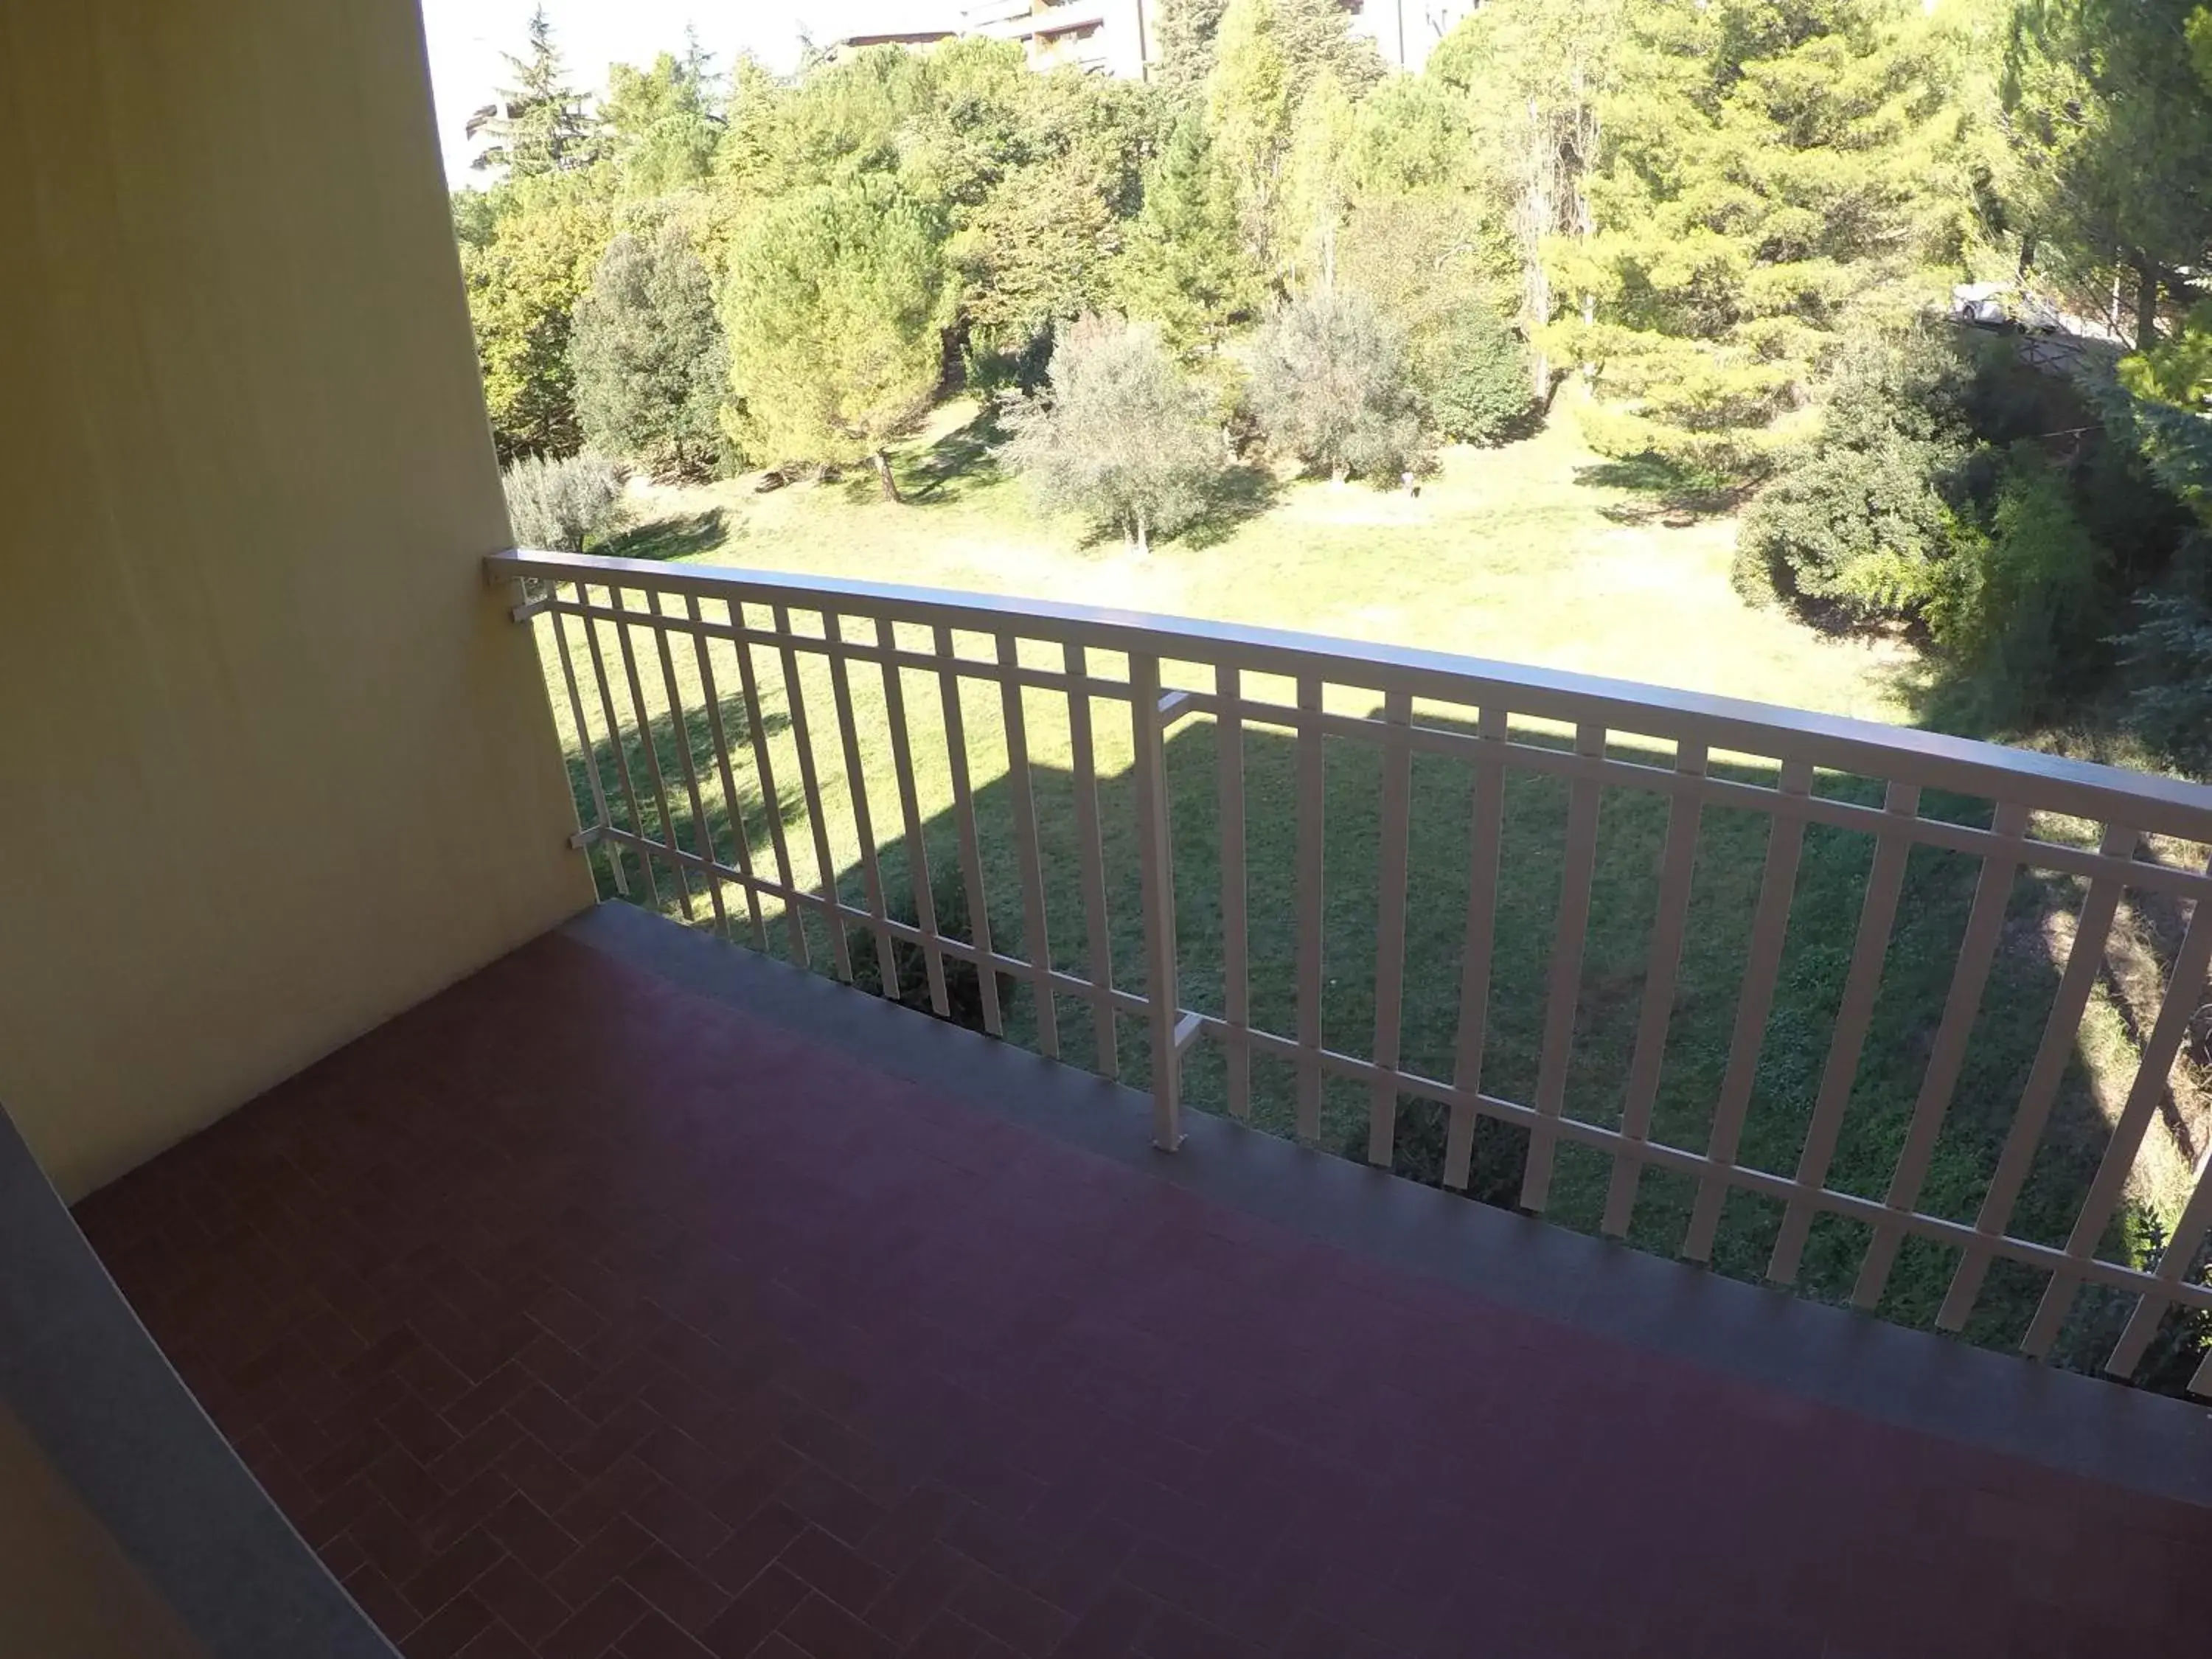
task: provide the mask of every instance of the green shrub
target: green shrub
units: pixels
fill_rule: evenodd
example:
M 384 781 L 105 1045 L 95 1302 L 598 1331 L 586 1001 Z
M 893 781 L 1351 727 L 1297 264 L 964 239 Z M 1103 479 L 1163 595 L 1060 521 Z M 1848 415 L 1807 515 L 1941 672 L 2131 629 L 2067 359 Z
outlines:
M 1945 589 L 1949 567 L 1972 532 L 1960 524 L 1961 469 L 1972 452 L 1960 406 L 1967 374 L 1956 352 L 1923 336 L 1863 343 L 1844 352 L 1822 390 L 1819 436 L 1789 453 L 1776 477 L 1747 509 L 1739 539 L 1735 579 L 1740 590 L 1834 605 L 1856 620 L 1916 617 Z
M 2124 661 L 2134 671 L 2139 683 L 2130 699 L 2130 724 L 2145 742 L 2174 764 L 2203 776 L 2212 775 L 2212 537 L 2198 537 L 2184 553 L 2178 585 L 2170 592 L 2141 596 L 2136 603 L 2139 621 L 2118 638 Z
M 2068 481 L 2033 442 L 2021 441 L 2007 452 L 2000 466 L 1986 533 L 1961 533 L 1926 607 L 1926 621 L 1937 644 L 2002 690 L 2014 715 L 2027 712 L 2049 693 L 2069 664 L 2081 659 L 2080 645 L 2097 640 L 2102 630 L 2094 625 L 2100 568 L 2106 562 L 2075 511 Z
M 1492 445 L 1523 433 L 1533 408 L 1531 369 L 1526 347 L 1489 305 L 1476 300 L 1462 307 L 1435 338 L 1424 342 L 1416 355 L 1434 428 L 1446 439 Z
M 511 526 L 518 547 L 582 552 L 588 540 L 611 531 L 619 517 L 620 479 L 615 465 L 597 457 L 581 456 L 556 459 L 532 456 L 516 461 L 502 475 Z

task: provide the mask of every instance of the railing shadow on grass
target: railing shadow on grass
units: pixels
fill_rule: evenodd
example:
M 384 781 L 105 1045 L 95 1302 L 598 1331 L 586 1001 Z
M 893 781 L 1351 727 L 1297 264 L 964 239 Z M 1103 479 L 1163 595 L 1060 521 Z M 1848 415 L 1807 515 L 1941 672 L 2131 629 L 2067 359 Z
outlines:
M 1912 850 L 1874 1014 L 1827 1185 L 1879 1201 L 1898 1160 L 1964 933 L 1981 860 L 1921 845 Z M 1809 824 L 1739 1159 L 1784 1176 L 1796 1170 L 1836 1019 L 1874 850 L 1863 831 Z M 2003 938 L 1918 1207 L 1971 1224 L 1995 1169 L 2064 965 L 2055 945 L 2081 892 L 2071 878 L 2023 872 L 2010 894 Z M 1766 813 L 1709 805 L 1703 810 L 1684 948 L 1650 1133 L 1655 1139 L 1702 1152 L 1725 1070 L 1771 822 Z M 1569 1116 L 1617 1126 L 1640 1012 L 1668 810 L 1661 793 L 1610 784 L 1604 788 L 1566 1100 Z M 1533 1101 L 1563 872 L 1567 784 L 1558 777 L 1508 769 L 1483 1089 L 1511 1100 Z M 1412 757 L 1402 1066 L 1435 1079 L 1452 1077 L 1473 824 L 1469 763 L 1421 752 Z M 1355 1054 L 1373 1053 L 1382 757 L 1372 744 L 1325 738 L 1323 1046 Z M 1256 1029 L 1294 1034 L 1296 740 L 1248 725 L 1243 741 L 1250 1004 Z M 1219 1016 L 1224 1005 L 1215 725 L 1193 717 L 1168 737 L 1182 1005 Z M 2079 1045 L 2008 1231 L 2061 1247 L 2111 1136 Z M 1066 973 L 1090 975 L 1073 775 L 1032 755 L 1030 769 L 1052 963 Z M 1001 953 L 1029 955 L 1012 787 L 1001 763 L 972 738 L 975 817 L 991 938 Z M 1126 769 L 1097 779 L 1114 982 L 1144 993 L 1133 780 Z M 1911 1238 L 1891 1275 L 1880 1311 L 1894 1322 L 1929 1328 L 1960 1259 L 1956 1248 Z M 1737 1190 L 1728 1198 L 1712 1261 L 1715 1270 L 1753 1282 L 1763 1277 L 1783 1218 L 1780 1200 Z M 1988 1346 L 2017 1346 L 2047 1275 L 2000 1259 L 1964 1334 Z M 1806 1295 L 1845 1300 L 1870 1237 L 1864 1224 L 1823 1213 L 1814 1224 L 1799 1282 Z M 1695 1194 L 1693 1178 L 1654 1169 L 1643 1175 L 1629 1242 L 1663 1255 L 1680 1249 Z M 1602 1153 L 1563 1144 L 1547 1218 L 1587 1232 L 1597 1231 L 1611 1171 Z M 969 941 L 956 815 L 947 809 L 926 820 L 921 841 L 943 933 Z M 1517 1201 L 1528 1135 L 1516 1125 L 1480 1121 L 1470 1196 L 1509 1207 Z M 1399 1101 L 1395 1170 L 1431 1185 L 1442 1180 L 1445 1112 L 1410 1097 Z M 2082 1293 L 2055 1357 L 2094 1370 L 2124 1322 L 2129 1298 L 2092 1287 Z M 1332 1078 L 1325 1085 L 1322 1146 L 1356 1159 L 1365 1157 L 1366 1086 Z M 1296 1085 L 1288 1063 L 1257 1055 L 1250 1066 L 1255 1127 L 1291 1134 Z M 1201 1040 L 1186 1058 L 1185 1102 L 1199 1110 L 1227 1110 L 1226 1063 L 1218 1045 Z M 1054 998 L 1062 1059 L 1098 1070 L 1100 1032 L 1081 998 Z M 890 915 L 913 921 L 912 849 L 897 836 L 878 842 L 878 870 Z M 2171 1331 L 2144 1370 L 2147 1382 L 2179 1393 L 2197 1340 L 2193 1324 Z M 1027 980 L 1000 976 L 1006 1038 L 1036 1048 L 1040 1015 Z M 2102 1254 L 2141 1263 L 2156 1243 L 2144 1212 L 2130 1203 L 2110 1229 Z M 1145 1021 L 1117 1019 L 1116 1060 L 1122 1081 L 1149 1086 Z M 1987 826 L 1993 803 L 1929 792 L 1923 815 Z M 1878 806 L 1882 786 L 1873 779 L 1822 775 L 1815 793 Z M 847 942 L 857 979 L 879 991 L 872 929 L 853 924 Z M 975 974 L 949 963 L 955 1018 L 981 1023 Z M 918 950 L 899 946 L 899 1000 L 927 1007 Z M 1772 765 L 1715 760 L 1712 775 L 1771 787 Z M 813 967 L 829 972 L 835 956 L 826 924 L 812 915 L 805 922 Z M 867 886 L 857 861 L 836 878 L 842 901 L 865 910 Z M 1664 767 L 1670 755 L 1618 742 L 1613 757 Z M 749 802 L 746 825 L 759 866 L 767 805 Z M 690 735 L 702 768 L 712 756 L 710 734 L 696 717 Z M 795 785 L 781 780 L 787 825 L 804 817 Z M 869 776 L 869 793 L 887 804 L 891 781 Z M 770 951 L 789 955 L 784 931 L 769 927 Z M 816 734 L 826 775 L 835 738 Z
M 604 735 L 595 738 L 589 759 L 572 746 L 564 750 L 564 761 L 579 823 L 596 821 L 591 775 L 596 771 L 611 824 L 657 842 L 672 835 L 687 852 L 699 848 L 700 817 L 694 814 L 684 764 L 684 750 L 664 708 L 653 717 L 650 754 L 635 724 L 624 723 L 620 761 L 614 746 Z M 720 698 L 722 728 L 732 753 L 732 778 L 739 783 L 737 811 L 748 846 L 764 848 L 770 843 L 770 815 L 775 813 L 787 834 L 805 818 L 804 803 L 794 793 L 780 789 L 774 806 L 758 787 L 747 757 L 755 735 L 752 716 L 742 695 Z M 726 861 L 736 856 L 732 811 L 715 758 L 713 715 L 704 707 L 684 709 L 684 732 L 701 785 L 700 804 L 708 844 Z M 651 884 L 635 850 L 603 843 L 588 850 L 597 893 L 602 900 L 620 896 L 614 865 L 618 857 L 630 897 L 641 898 L 658 883 L 672 894 L 674 886 L 666 864 L 656 864 Z M 760 736 L 773 738 L 788 731 L 791 721 L 781 711 L 771 711 L 760 720 Z M 662 789 L 653 787 L 653 767 L 658 761 Z M 622 788 L 623 763 L 628 766 L 630 790 Z M 665 819 L 662 814 L 659 794 L 666 795 Z

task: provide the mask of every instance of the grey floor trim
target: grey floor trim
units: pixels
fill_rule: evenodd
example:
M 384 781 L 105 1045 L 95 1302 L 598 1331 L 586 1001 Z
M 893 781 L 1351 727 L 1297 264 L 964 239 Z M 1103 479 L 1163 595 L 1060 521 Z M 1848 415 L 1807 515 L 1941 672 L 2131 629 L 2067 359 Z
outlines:
M 1172 1157 L 1151 1149 L 1149 1097 L 619 903 L 605 903 L 565 925 L 562 933 L 696 994 L 724 1001 L 878 1068 L 1243 1211 L 1529 1313 L 1911 1428 L 2159 1496 L 2212 1505 L 2212 1413 L 2187 1402 L 2040 1365 L 1758 1286 L 1460 1198 L 1200 1113 L 1186 1113 L 1187 1144 Z
M 211 1659 L 398 1659 L 397 1650 L 381 1636 L 263 1492 L 137 1321 L 3 1109 L 0 1113 L 0 1396 Z

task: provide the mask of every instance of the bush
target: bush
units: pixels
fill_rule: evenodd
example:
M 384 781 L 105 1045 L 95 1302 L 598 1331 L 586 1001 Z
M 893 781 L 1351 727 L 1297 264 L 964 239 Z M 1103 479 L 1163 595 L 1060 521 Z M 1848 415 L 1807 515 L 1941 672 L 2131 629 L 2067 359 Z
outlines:
M 2022 441 L 2006 453 L 1999 471 L 1987 532 L 1962 534 L 1927 606 L 1927 622 L 1936 643 L 1963 664 L 1987 675 L 2015 715 L 2028 713 L 2101 630 L 2094 623 L 2099 570 L 2105 558 L 2075 514 L 2067 481 L 2033 443 Z
M 1956 354 L 1932 340 L 1913 336 L 1900 343 L 1868 342 L 1845 352 L 1823 389 L 1820 436 L 1787 453 L 1778 476 L 1749 506 L 1741 528 L 1735 574 L 1739 591 L 1833 605 L 1856 620 L 1917 617 L 1941 590 L 1967 531 L 1959 520 L 1960 473 L 1971 452 L 1960 407 L 1966 371 Z
M 1153 325 L 1086 315 L 1062 331 L 1050 361 L 1048 390 L 1015 404 L 1006 418 L 1013 435 L 1005 453 L 1048 511 L 1074 510 L 1123 533 L 1140 551 L 1148 550 L 1152 535 L 1170 535 L 1204 509 L 1208 483 L 1224 466 L 1223 446 L 1209 416 L 1209 398 L 1181 372 Z
M 2212 775 L 2212 536 L 2199 536 L 2184 553 L 2178 586 L 2166 592 L 2142 596 L 2136 602 L 2139 622 L 2118 638 L 2124 660 L 2139 678 L 2130 707 L 2130 725 L 2148 744 L 2176 765 L 2203 776 Z
M 588 540 L 609 532 L 619 516 L 620 477 L 614 465 L 594 456 L 562 458 L 527 457 L 506 468 L 503 480 L 511 526 L 518 547 L 582 552 Z
M 1419 457 L 1420 429 L 1404 335 L 1360 295 L 1342 291 L 1312 294 L 1279 308 L 1262 332 L 1255 355 L 1250 393 L 1253 411 L 1272 446 L 1339 481 L 1351 475 L 1394 477 Z
M 1489 305 L 1475 300 L 1463 307 L 1433 339 L 1424 343 L 1417 356 L 1433 426 L 1445 438 L 1472 443 L 1493 445 L 1523 433 L 1534 405 L 1530 362 L 1522 342 Z

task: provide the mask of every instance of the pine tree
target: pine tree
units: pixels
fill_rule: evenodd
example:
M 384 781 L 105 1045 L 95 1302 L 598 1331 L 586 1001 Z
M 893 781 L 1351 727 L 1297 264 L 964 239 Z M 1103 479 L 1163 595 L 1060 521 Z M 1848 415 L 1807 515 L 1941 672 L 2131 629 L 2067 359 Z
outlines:
M 582 95 L 568 84 L 543 4 L 535 9 L 527 26 L 528 56 L 504 55 L 517 83 L 501 91 L 500 102 L 477 111 L 465 125 L 469 138 L 487 132 L 494 140 L 471 163 L 477 170 L 503 166 L 509 178 L 520 180 L 587 164 L 595 156 Z
M 1157 48 L 1153 80 L 1179 103 L 1200 98 L 1215 63 L 1217 35 L 1228 0 L 1159 0 L 1153 33 Z
M 602 148 L 617 169 L 623 195 L 637 198 L 655 197 L 703 181 L 709 174 L 722 129 L 710 58 L 691 33 L 683 57 L 662 52 L 647 70 L 619 63 L 610 67 L 608 92 L 599 110 Z
M 1632 5 L 1612 94 L 1601 100 L 1603 159 L 1589 182 L 1592 234 L 1547 240 L 1545 264 L 1584 305 L 1539 337 L 1586 365 L 1599 392 L 1621 401 L 1592 416 L 1589 435 L 1609 453 L 1656 455 L 1712 483 L 1752 480 L 1771 465 L 1776 417 L 1802 403 L 1816 367 L 1849 335 L 1900 322 L 1937 299 L 1965 252 L 1971 205 L 1961 168 L 1961 127 L 1942 38 L 1911 0 L 1716 0 L 1706 8 Z
M 888 453 L 889 443 L 916 425 L 930 407 L 941 380 L 945 332 L 957 293 L 945 261 L 942 221 L 890 179 L 865 178 L 800 191 L 769 204 L 744 226 L 732 246 L 722 307 L 735 399 L 733 434 L 748 452 L 769 462 L 872 463 L 887 500 L 899 500 Z
M 1217 165 L 1204 120 L 1194 113 L 1180 121 L 1146 183 L 1142 211 L 1129 229 L 1115 269 L 1114 289 L 1121 304 L 1132 316 L 1158 321 L 1168 343 L 1182 354 L 1217 348 L 1229 325 L 1259 303 L 1259 279 L 1240 241 L 1233 187 Z
M 590 289 L 575 307 L 572 340 L 577 414 L 586 442 L 600 453 L 636 460 L 660 477 L 681 478 L 704 475 L 717 447 L 719 406 L 727 384 L 727 362 L 708 274 L 682 231 L 672 224 L 654 236 L 617 235 L 597 265 Z

